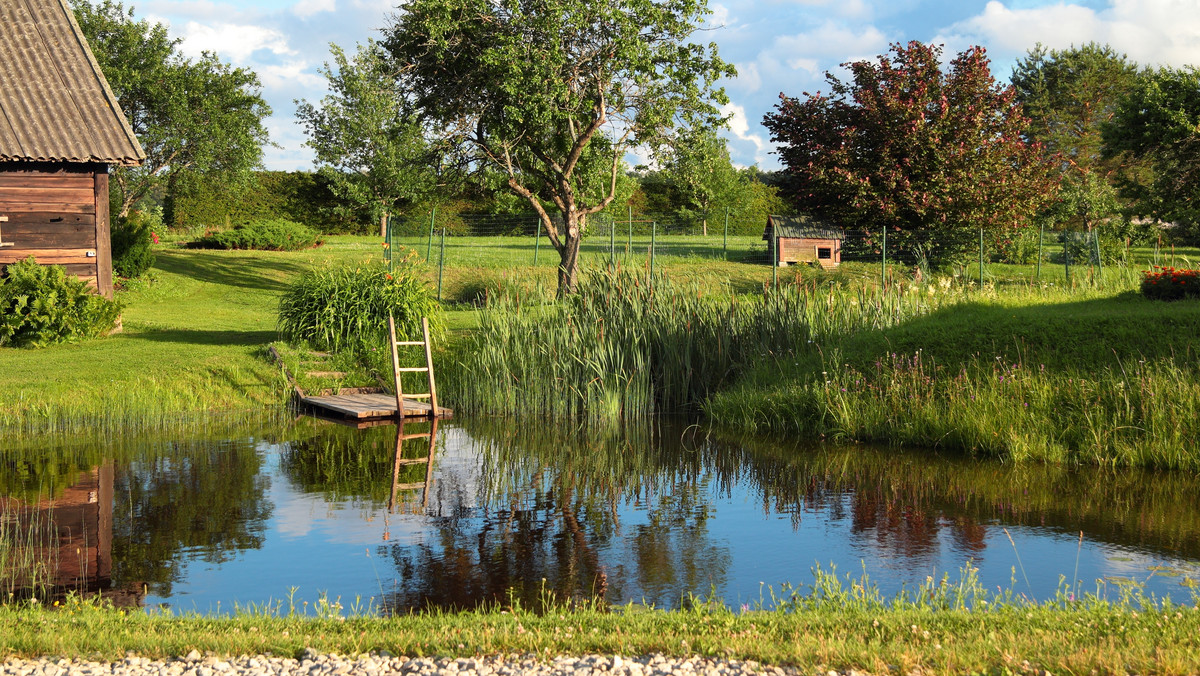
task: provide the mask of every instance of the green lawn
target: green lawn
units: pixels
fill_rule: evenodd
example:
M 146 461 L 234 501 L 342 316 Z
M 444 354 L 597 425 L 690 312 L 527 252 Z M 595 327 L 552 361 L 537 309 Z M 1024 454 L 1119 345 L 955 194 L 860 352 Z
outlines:
M 117 296 L 124 305 L 124 332 L 107 338 L 38 350 L 0 349 L 0 428 L 12 433 L 160 424 L 184 417 L 276 406 L 286 400 L 286 384 L 264 355 L 264 347 L 275 339 L 276 302 L 289 280 L 311 266 L 380 260 L 385 252 L 378 237 L 330 236 L 320 248 L 293 253 L 197 250 L 160 246 L 150 282 L 137 282 Z M 426 263 L 427 238 L 396 239 L 394 256 L 414 255 L 433 289 L 440 285 L 451 332 L 471 330 L 478 324 L 473 304 L 504 287 L 554 297 L 557 256 L 545 238 L 537 252 L 530 237 L 447 237 L 444 259 L 437 239 Z M 730 236 L 727 252 L 721 236 L 659 236 L 653 265 L 676 278 L 696 282 L 714 294 L 756 294 L 774 279 L 760 236 Z M 1039 329 L 1041 310 L 1014 310 L 1007 321 L 1004 310 L 981 308 L 944 319 L 956 329 L 938 334 L 950 343 L 964 336 L 994 335 L 995 344 L 1011 343 L 1010 332 L 1058 331 L 1064 322 L 1088 321 L 1084 305 Z M 850 262 L 835 274 L 794 266 L 777 271 L 779 282 L 877 284 L 879 265 Z M 650 236 L 635 236 L 631 243 L 617 239 L 616 259 L 628 265 L 649 267 Z M 1120 300 L 1128 327 L 1153 328 L 1156 305 Z M 605 265 L 610 257 L 608 238 L 596 238 L 584 244 L 583 269 Z M 989 266 L 984 279 L 1011 280 L 1032 274 L 1033 267 Z M 894 343 L 917 344 L 930 334 L 918 323 L 883 338 Z M 1045 266 L 1041 275 L 1044 285 L 1062 284 L 1062 266 Z M 1105 320 L 1111 311 L 1100 299 L 1089 316 Z M 1198 250 L 1176 250 L 1176 260 L 1200 258 Z M 864 354 L 879 346 L 864 338 Z M 1136 253 L 1144 261 L 1151 251 L 1141 249 Z M 1108 269 L 1105 277 L 1123 274 L 1120 270 Z M 1063 345 L 1069 349 L 1090 349 L 1086 346 Z

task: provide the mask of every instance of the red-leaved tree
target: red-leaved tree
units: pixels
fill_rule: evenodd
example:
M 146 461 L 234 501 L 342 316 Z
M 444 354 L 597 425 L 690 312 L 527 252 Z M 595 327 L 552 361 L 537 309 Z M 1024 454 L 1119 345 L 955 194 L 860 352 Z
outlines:
M 776 112 L 764 117 L 789 176 L 786 191 L 801 210 L 836 222 L 847 228 L 877 231 L 888 228 L 888 250 L 900 249 L 937 267 L 959 259 L 976 250 L 980 227 L 993 238 L 1006 229 L 1024 227 L 1045 202 L 1054 197 L 1058 187 L 1040 150 L 1022 136 L 1028 124 L 1011 88 L 999 85 L 992 77 L 984 48 L 975 46 L 959 54 L 943 73 L 940 47 L 913 42 L 895 46 L 876 60 L 843 64 L 853 77 L 848 83 L 827 72 L 830 96 L 804 94 L 804 100 L 782 96 Z

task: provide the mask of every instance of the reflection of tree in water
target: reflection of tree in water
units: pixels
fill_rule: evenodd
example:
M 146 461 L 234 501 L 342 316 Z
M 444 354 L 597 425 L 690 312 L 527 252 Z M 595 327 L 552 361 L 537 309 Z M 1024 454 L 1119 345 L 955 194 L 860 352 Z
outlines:
M 265 498 L 269 478 L 261 475 L 262 456 L 247 442 L 180 442 L 153 453 L 145 454 L 117 468 L 114 485 L 113 537 L 113 578 L 116 585 L 144 581 L 156 594 L 167 595 L 181 574 L 181 566 L 189 557 L 216 564 L 232 559 L 236 552 L 260 547 L 271 507 Z
M 608 436 L 489 421 L 472 421 L 468 429 L 478 446 L 477 492 L 439 490 L 429 537 L 412 545 L 390 544 L 382 552 L 394 561 L 400 577 L 385 601 L 387 608 L 440 607 L 466 608 L 488 603 L 506 603 L 510 591 L 524 606 L 536 608 L 549 597 L 559 602 L 599 597 L 620 602 L 647 591 L 673 605 L 687 592 L 723 583 L 731 556 L 708 538 L 706 524 L 711 511 L 698 454 L 682 452 L 677 444 L 651 430 L 626 431 Z M 648 521 L 626 533 L 620 523 L 619 508 L 634 503 L 646 505 Z M 478 498 L 479 508 L 465 504 Z
M 349 502 L 363 506 L 378 507 L 386 503 L 390 493 L 390 481 L 392 477 L 397 427 L 388 425 L 362 430 L 326 423 L 307 438 L 289 443 L 279 453 L 279 466 L 283 473 L 299 491 L 319 495 L 331 503 Z M 408 423 L 403 428 L 408 433 L 428 430 L 428 423 Z M 422 469 L 408 472 L 415 476 L 424 473 Z
M 850 518 L 853 531 L 870 540 L 874 546 L 907 558 L 918 558 L 932 551 L 946 536 L 957 550 L 969 555 L 984 550 L 989 524 L 1038 526 L 1076 537 L 1081 530 L 1091 540 L 1136 547 L 1168 556 L 1200 557 L 1200 477 L 1179 473 L 1009 464 L 895 449 L 825 446 L 805 448 L 741 440 L 710 443 L 704 457 L 742 467 L 747 479 L 755 483 L 762 496 L 764 510 L 790 514 L 796 523 L 808 512 L 822 511 L 833 519 Z

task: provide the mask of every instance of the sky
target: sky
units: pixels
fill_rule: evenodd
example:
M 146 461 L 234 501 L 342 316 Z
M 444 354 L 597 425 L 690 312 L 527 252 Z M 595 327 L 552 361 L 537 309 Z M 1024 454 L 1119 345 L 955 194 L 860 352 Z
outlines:
M 913 40 L 944 45 L 944 59 L 972 45 L 983 45 L 992 60 L 993 76 L 1007 83 L 1014 64 L 1038 43 L 1056 49 L 1093 42 L 1107 43 L 1140 65 L 1181 67 L 1200 64 L 1200 0 L 812 0 L 710 0 L 711 15 L 696 40 L 717 43 L 720 56 L 735 65 L 739 75 L 726 81 L 729 149 L 735 165 L 777 169 L 779 162 L 761 119 L 775 107 L 780 93 L 795 97 L 807 92 L 828 91 L 824 76 L 846 62 L 873 58 L 888 51 L 889 45 Z M 138 18 L 165 23 L 187 56 L 213 50 L 226 62 L 254 69 L 263 83 L 262 93 L 274 112 L 266 123 L 275 147 L 265 150 L 265 168 L 276 170 L 312 170 L 314 166 L 302 127 L 295 120 L 296 99 L 318 102 L 327 91 L 320 68 L 330 59 L 329 45 L 334 42 L 352 52 L 355 45 L 379 36 L 402 0 L 124 0 Z

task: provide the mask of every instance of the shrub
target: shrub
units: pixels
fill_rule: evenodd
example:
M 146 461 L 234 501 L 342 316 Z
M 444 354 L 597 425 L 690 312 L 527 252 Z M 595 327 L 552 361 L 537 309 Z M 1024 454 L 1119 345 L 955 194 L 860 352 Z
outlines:
M 293 251 L 314 246 L 318 243 L 318 233 L 311 228 L 287 219 L 274 219 L 236 226 L 232 229 L 208 234 L 189 245 L 195 248 L 228 249 L 248 249 L 282 251 Z
M 989 258 L 994 262 L 1022 265 L 1032 264 L 1036 261 L 1038 254 L 1040 233 L 1031 227 L 1007 229 L 994 240 L 991 254 Z
M 91 292 L 86 282 L 66 273 L 62 266 L 40 266 L 31 258 L 7 266 L 4 278 L 0 279 L 0 346 L 25 347 L 40 347 L 95 336 L 110 331 L 115 327 L 120 311 L 119 304 Z
M 1062 232 L 1059 237 L 1063 245 L 1063 252 L 1051 257 L 1054 263 L 1064 263 L 1064 254 L 1072 265 L 1093 265 L 1097 264 L 1096 245 L 1096 237 L 1099 238 L 1100 262 L 1104 265 L 1111 265 L 1125 259 L 1125 249 L 1122 241 L 1108 233 L 1097 229 L 1090 232 L 1078 232 L 1072 231 Z
M 156 240 L 156 229 L 161 229 L 161 216 L 153 213 L 134 211 L 127 216 L 114 219 L 111 235 L 112 257 L 113 272 L 123 278 L 137 278 L 146 273 L 155 261 L 151 246 Z
M 419 276 L 414 255 L 395 261 L 392 272 L 383 262 L 357 266 L 319 267 L 304 273 L 281 297 L 278 330 L 284 339 L 294 342 L 307 342 L 321 350 L 364 350 L 368 352 L 385 346 L 389 312 L 395 316 L 398 336 L 415 339 L 420 336 L 421 317 L 434 317 L 438 306 L 426 284 Z
M 1200 297 L 1200 269 L 1178 269 L 1170 267 L 1157 267 L 1146 271 L 1141 286 L 1141 291 L 1146 298 L 1165 300 L 1176 300 L 1188 297 Z

